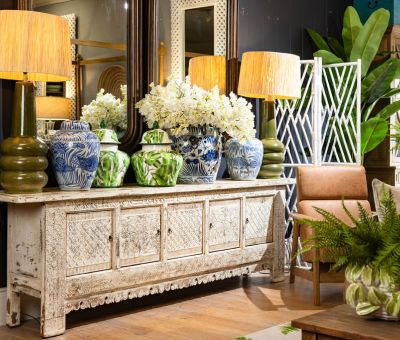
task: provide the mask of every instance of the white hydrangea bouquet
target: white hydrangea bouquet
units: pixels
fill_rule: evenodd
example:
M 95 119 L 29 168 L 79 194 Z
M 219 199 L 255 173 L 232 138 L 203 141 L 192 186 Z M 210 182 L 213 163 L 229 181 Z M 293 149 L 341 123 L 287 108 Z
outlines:
M 123 95 L 123 99 L 121 100 L 110 93 L 105 93 L 105 89 L 101 89 L 98 93 L 95 100 L 94 100 L 88 105 L 82 106 L 82 115 L 81 120 L 91 123 L 92 129 L 105 128 L 112 129 L 117 132 L 122 132 L 126 130 L 127 126 L 127 85 L 121 85 L 121 91 Z
M 219 130 L 220 133 L 226 133 L 231 137 L 243 140 L 247 140 L 254 136 L 255 132 L 254 127 L 254 115 L 251 110 L 252 105 L 243 98 L 238 97 L 232 93 L 228 97 L 219 93 L 218 87 L 213 88 L 211 91 L 207 91 L 197 86 L 191 84 L 189 77 L 182 81 L 170 78 L 168 83 L 165 87 L 158 85 L 150 84 L 151 91 L 140 101 L 136 105 L 150 129 L 155 125 L 162 129 L 170 130 L 172 134 L 180 136 L 187 133 L 189 127 L 213 127 Z

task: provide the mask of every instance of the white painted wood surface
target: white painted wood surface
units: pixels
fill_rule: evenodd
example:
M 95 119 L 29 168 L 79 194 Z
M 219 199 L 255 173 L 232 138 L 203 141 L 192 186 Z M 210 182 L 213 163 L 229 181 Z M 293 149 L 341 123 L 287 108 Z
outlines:
M 43 338 L 61 334 L 65 331 L 65 315 L 71 311 L 186 287 L 247 273 L 264 268 L 270 268 L 273 281 L 283 280 L 285 223 L 284 216 L 284 189 L 290 180 L 280 179 L 249 182 L 220 181 L 212 185 L 182 185 L 172 188 L 146 188 L 134 186 L 117 189 L 94 189 L 87 192 L 70 192 L 52 191 L 33 195 L 9 195 L 0 193 L 0 200 L 8 202 L 8 250 L 7 325 L 16 327 L 20 322 L 20 293 L 40 298 L 41 302 L 41 331 Z

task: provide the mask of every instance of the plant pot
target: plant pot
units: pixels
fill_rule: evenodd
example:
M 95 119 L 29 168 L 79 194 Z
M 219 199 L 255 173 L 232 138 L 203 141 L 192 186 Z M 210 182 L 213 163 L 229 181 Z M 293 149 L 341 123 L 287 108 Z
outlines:
M 93 131 L 98 137 L 100 141 L 100 157 L 94 180 L 92 186 L 106 188 L 119 187 L 123 185 L 124 178 L 130 162 L 129 157 L 125 152 L 118 150 L 118 145 L 119 143 L 117 135 L 113 130 L 107 129 L 97 129 Z
M 89 190 L 94 179 L 99 160 L 100 144 L 98 137 L 94 133 L 90 131 L 89 124 L 81 121 L 64 121 L 61 125 L 60 129 L 55 135 L 51 141 L 52 162 L 57 181 L 61 190 Z
M 360 267 L 348 266 L 346 269 L 346 279 L 347 283 L 346 294 L 346 303 L 355 308 L 358 315 L 385 320 L 400 321 L 400 286 L 394 284 L 389 276 L 378 268 L 373 268 L 369 266 Z
M 253 137 L 251 140 L 241 142 L 237 139 L 229 139 L 225 145 L 225 155 L 229 174 L 231 179 L 236 180 L 254 180 L 256 179 L 262 164 L 263 156 L 263 146 L 261 141 Z
M 183 165 L 178 177 L 178 183 L 214 183 L 220 166 L 222 153 L 222 147 L 221 136 L 217 130 L 213 128 L 189 128 L 189 134 L 179 136 L 171 135 L 173 149 L 182 155 L 183 159 Z
M 155 129 L 147 132 L 143 135 L 141 144 L 143 145 L 141 150 L 132 155 L 131 160 L 137 183 L 143 186 L 161 187 L 164 186 L 176 186 L 178 175 L 183 163 L 183 159 L 181 155 L 171 150 L 171 141 L 166 132 L 160 129 Z

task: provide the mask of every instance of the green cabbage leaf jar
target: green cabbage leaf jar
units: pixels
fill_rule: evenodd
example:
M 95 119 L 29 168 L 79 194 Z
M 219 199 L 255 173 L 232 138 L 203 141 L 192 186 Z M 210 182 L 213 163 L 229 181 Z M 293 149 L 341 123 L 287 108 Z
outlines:
M 124 178 L 130 162 L 129 157 L 125 152 L 118 150 L 119 141 L 116 132 L 110 129 L 97 129 L 92 131 L 96 134 L 100 141 L 100 157 L 94 180 L 92 186 L 95 187 L 108 188 L 119 187 L 123 185 Z
M 166 131 L 160 129 L 156 129 L 145 132 L 143 135 L 141 143 L 143 149 L 132 155 L 131 160 L 132 165 L 136 178 L 137 184 L 144 186 L 160 187 L 175 186 L 177 181 L 178 174 L 182 167 L 183 163 L 183 157 L 171 149 L 172 142 L 169 137 Z

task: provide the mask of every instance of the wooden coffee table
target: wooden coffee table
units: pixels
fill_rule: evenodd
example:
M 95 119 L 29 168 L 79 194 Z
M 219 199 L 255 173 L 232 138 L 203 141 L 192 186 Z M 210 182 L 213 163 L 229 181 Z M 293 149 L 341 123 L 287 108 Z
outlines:
M 300 318 L 292 321 L 292 326 L 302 329 L 302 340 L 330 340 L 337 339 L 372 340 L 393 340 L 400 339 L 400 322 L 390 321 L 385 321 L 373 319 L 366 319 L 357 315 L 353 309 L 346 305 L 340 305 L 330 310 Z

